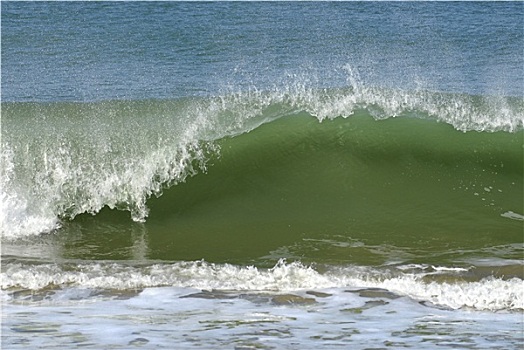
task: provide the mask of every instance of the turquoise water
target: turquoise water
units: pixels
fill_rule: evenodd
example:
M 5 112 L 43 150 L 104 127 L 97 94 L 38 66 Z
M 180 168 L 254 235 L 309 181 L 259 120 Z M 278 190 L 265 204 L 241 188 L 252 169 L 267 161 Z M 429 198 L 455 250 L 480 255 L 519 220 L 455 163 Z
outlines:
M 1 127 L 2 347 L 100 348 L 159 347 L 244 349 L 333 347 L 370 348 L 517 348 L 522 344 L 524 131 L 522 3 L 7 3 L 2 3 L 2 112 Z

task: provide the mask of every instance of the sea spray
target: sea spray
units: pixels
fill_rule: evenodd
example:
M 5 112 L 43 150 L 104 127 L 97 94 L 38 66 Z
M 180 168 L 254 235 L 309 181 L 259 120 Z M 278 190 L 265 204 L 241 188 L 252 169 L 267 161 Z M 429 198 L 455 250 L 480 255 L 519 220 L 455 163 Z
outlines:
M 35 234 L 55 227 L 44 224 L 31 230 L 13 227 L 9 222 L 25 214 L 28 221 L 41 219 L 47 223 L 63 219 L 73 218 L 80 213 L 95 213 L 105 206 L 129 210 L 134 220 L 143 221 L 147 216 L 146 200 L 153 194 L 159 195 L 165 186 L 182 181 L 187 177 L 205 169 L 206 153 L 214 151 L 214 146 L 198 137 L 205 127 L 197 114 L 189 123 L 177 123 L 168 116 L 157 115 L 151 120 L 145 105 L 106 102 L 97 104 L 3 105 L 3 113 L 8 128 L 12 126 L 12 133 L 4 138 L 2 150 L 4 166 L 2 193 L 3 204 L 6 208 L 2 229 L 4 237 L 15 237 L 20 234 Z M 30 131 L 16 125 L 21 118 L 42 132 L 36 137 L 30 137 Z M 66 122 L 61 121 L 64 115 L 70 119 Z M 18 214 L 10 214 L 11 210 L 17 210 Z

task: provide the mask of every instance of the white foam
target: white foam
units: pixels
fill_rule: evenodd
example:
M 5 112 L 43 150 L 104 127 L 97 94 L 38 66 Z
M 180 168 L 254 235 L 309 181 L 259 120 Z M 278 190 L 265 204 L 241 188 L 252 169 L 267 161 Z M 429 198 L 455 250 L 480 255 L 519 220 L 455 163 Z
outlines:
M 394 266 L 398 269 L 402 271 L 414 271 L 424 273 L 428 275 L 434 274 L 457 273 L 467 272 L 471 268 L 455 267 L 437 266 L 425 264 L 408 264 L 406 265 L 402 265 Z
M 389 298 L 360 295 L 358 290 L 349 291 L 344 288 L 327 288 L 319 290 L 326 294 L 317 296 L 303 291 L 293 292 L 299 298 L 306 298 L 312 303 L 302 304 L 282 304 L 272 302 L 273 293 L 249 293 L 244 294 L 224 293 L 225 297 L 207 298 L 198 296 L 213 294 L 192 288 L 164 287 L 148 288 L 136 294 L 132 293 L 121 298 L 97 296 L 86 298 L 90 291 L 69 286 L 65 291 L 59 291 L 47 302 L 27 299 L 23 302 L 7 302 L 3 307 L 3 345 L 12 349 L 21 349 L 42 347 L 61 349 L 71 347 L 72 343 L 89 349 L 147 347 L 172 348 L 174 340 L 179 348 L 229 349 L 276 348 L 347 348 L 349 344 L 352 348 L 407 347 L 422 349 L 433 349 L 444 344 L 466 344 L 479 348 L 515 348 L 522 341 L 519 337 L 522 321 L 520 313 L 492 313 L 442 309 L 426 307 L 407 298 Z M 43 303 L 46 307 L 33 307 Z
M 383 288 L 402 295 L 406 295 L 420 301 L 427 301 L 437 305 L 457 309 L 465 307 L 480 310 L 519 310 L 524 309 L 524 284 L 522 280 L 516 278 L 506 281 L 501 279 L 489 278 L 476 282 L 439 283 L 435 282 L 425 283 L 418 278 L 413 276 L 403 276 L 399 278 L 390 279 L 378 282 L 366 283 L 366 286 Z
M 150 196 L 160 194 L 164 186 L 182 181 L 200 171 L 205 171 L 208 153 L 217 151 L 213 145 L 202 141 L 208 129 L 212 129 L 212 122 L 205 124 L 205 117 L 197 114 L 186 124 L 178 125 L 175 120 L 160 116 L 151 122 L 170 122 L 175 124 L 168 128 L 164 125 L 152 125 L 148 128 L 138 126 L 122 129 L 118 119 L 105 118 L 104 113 L 111 113 L 101 106 L 100 117 L 83 122 L 99 123 L 100 133 L 87 134 L 85 130 L 90 130 L 92 126 L 75 125 L 71 127 L 43 124 L 52 131 L 44 129 L 38 138 L 28 135 L 23 135 L 29 140 L 11 139 L 12 144 L 2 143 L 2 169 L 0 181 L 1 238 L 11 239 L 50 231 L 60 226 L 60 218 L 72 218 L 81 213 L 96 213 L 105 207 L 129 210 L 134 221 L 144 221 L 148 215 L 147 200 Z M 57 141 L 55 128 L 65 127 Z M 147 133 L 156 133 L 154 138 Z
M 29 204 L 27 197 L 27 193 L 14 184 L 15 170 L 13 159 L 14 154 L 5 143 L 3 144 L 0 156 L 0 237 L 11 239 L 37 234 L 43 231 L 50 231 L 59 227 L 59 220 L 53 213 L 48 211 L 45 205 L 34 207 Z
M 355 267 L 340 268 L 322 273 L 296 262 L 288 264 L 282 261 L 271 269 L 259 269 L 255 267 L 241 267 L 227 264 L 219 265 L 198 261 L 200 262 L 182 262 L 170 264 L 159 264 L 143 267 L 137 267 L 114 263 L 108 264 L 95 263 L 78 265 L 73 268 L 63 268 L 56 264 L 47 264 L 37 265 L 9 264 L 1 274 L 2 289 L 16 288 L 37 290 L 52 286 L 75 286 L 85 288 L 132 290 L 154 287 L 168 286 L 184 288 L 212 289 L 246 291 L 292 291 L 308 289 L 369 287 L 386 289 L 394 293 L 437 305 L 456 309 L 464 307 L 481 310 L 515 310 L 524 309 L 523 281 L 516 278 L 508 280 L 489 278 L 474 282 L 460 281 L 452 283 L 427 282 L 422 278 L 428 274 L 414 274 L 404 273 L 392 275 L 390 271 L 381 271 L 364 267 Z
M 501 216 L 507 218 L 520 221 L 524 221 L 524 215 L 519 214 L 511 211 L 504 212 L 506 213 L 501 214 Z

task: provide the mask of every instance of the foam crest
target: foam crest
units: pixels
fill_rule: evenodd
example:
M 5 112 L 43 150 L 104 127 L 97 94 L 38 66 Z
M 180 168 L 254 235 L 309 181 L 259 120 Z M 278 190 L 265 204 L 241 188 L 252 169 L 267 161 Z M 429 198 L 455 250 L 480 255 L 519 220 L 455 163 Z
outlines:
M 347 75 L 348 88 L 335 90 L 315 90 L 305 88 L 299 85 L 295 94 L 301 97 L 297 100 L 305 102 L 303 108 L 321 121 L 325 119 L 332 119 L 340 116 L 347 117 L 352 115 L 358 110 L 362 109 L 366 110 L 377 119 L 386 119 L 406 115 L 432 119 L 452 125 L 456 129 L 462 131 L 500 131 L 515 132 L 521 130 L 524 126 L 524 100 L 503 96 L 474 96 L 462 94 L 454 94 L 437 92 L 426 89 L 423 83 L 415 90 L 392 89 L 366 84 L 357 70 L 347 64 L 344 68 Z
M 224 89 L 222 101 L 228 101 L 227 106 L 235 109 L 248 119 L 255 116 L 267 116 L 274 106 L 279 106 L 278 117 L 304 111 L 316 117 L 321 121 L 341 117 L 349 117 L 361 110 L 365 110 L 377 119 L 383 119 L 407 116 L 435 120 L 452 125 L 456 129 L 462 131 L 482 131 L 493 132 L 498 131 L 515 132 L 524 129 L 524 99 L 517 97 L 498 95 L 490 95 L 480 96 L 436 91 L 431 88 L 431 84 L 416 77 L 412 78 L 413 82 L 409 88 L 404 89 L 400 87 L 392 88 L 371 84 L 349 63 L 339 69 L 335 69 L 329 77 L 321 76 L 312 68 L 306 68 L 300 73 L 284 74 L 281 81 L 275 82 L 273 86 L 263 90 L 253 86 L 243 91 L 230 86 Z M 323 87 L 322 81 L 345 81 L 345 85 L 334 87 Z M 247 110 L 240 110 L 239 106 L 248 106 Z
M 133 290 L 152 287 L 173 286 L 171 287 L 244 291 L 272 291 L 276 292 L 332 288 L 379 288 L 423 302 L 454 309 L 467 308 L 482 310 L 519 310 L 524 309 L 523 281 L 517 278 L 507 280 L 488 278 L 472 282 L 461 281 L 452 283 L 431 281 L 424 281 L 424 274 L 398 274 L 392 275 L 390 272 L 355 266 L 321 273 L 310 267 L 297 262 L 287 264 L 283 260 L 270 269 L 259 269 L 255 267 L 241 267 L 227 264 L 221 265 L 207 263 L 203 261 L 162 264 L 140 267 L 113 263 L 109 264 L 96 263 L 62 267 L 56 264 L 46 264 L 26 266 L 22 264 L 10 264 L 2 274 L 2 289 L 24 289 L 39 290 L 55 286 L 106 289 Z
M 72 147 L 65 151 L 63 147 L 55 153 L 43 151 L 41 157 L 35 156 L 34 163 L 24 170 L 34 172 L 32 183 L 20 185 L 6 177 L 1 196 L 2 214 L 2 236 L 6 239 L 48 231 L 58 227 L 60 218 L 68 217 L 72 218 L 81 213 L 96 213 L 105 206 L 129 210 L 134 220 L 143 221 L 147 216 L 146 200 L 153 194 L 159 194 L 166 183 L 181 181 L 205 167 L 205 158 L 204 154 L 207 150 L 195 142 L 178 147 L 165 147 L 155 150 L 146 151 L 142 158 L 138 155 L 125 159 L 112 159 L 104 163 L 96 163 L 96 154 L 71 154 Z M 43 159 L 43 164 L 37 162 L 38 158 Z M 82 163 L 88 157 L 91 161 Z
M 508 281 L 493 278 L 489 278 L 476 282 L 439 283 L 435 282 L 426 283 L 422 281 L 420 276 L 411 276 L 407 275 L 380 281 L 366 281 L 362 284 L 367 287 L 383 288 L 401 295 L 405 295 L 417 300 L 431 303 L 435 305 L 454 309 L 465 308 L 496 311 L 497 310 L 520 310 L 524 309 L 524 296 L 522 292 L 524 285 L 522 280 L 515 278 Z
M 2 289 L 19 288 L 38 290 L 53 285 L 71 285 L 94 288 L 119 289 L 133 289 L 151 287 L 167 286 L 190 287 L 204 289 L 266 290 L 288 290 L 310 288 L 330 282 L 326 278 L 319 274 L 311 268 L 295 263 L 290 264 L 280 263 L 270 270 L 261 270 L 253 266 L 241 267 L 227 264 L 223 265 L 216 265 L 201 261 L 199 262 L 183 262 L 166 265 L 154 265 L 142 268 L 117 264 L 88 264 L 76 266 L 73 270 L 65 269 L 55 264 L 50 264 L 26 266 L 22 264 L 10 264 L 2 275 Z
M 129 211 L 134 221 L 144 221 L 148 214 L 147 199 L 153 195 L 160 195 L 164 187 L 183 181 L 200 171 L 205 171 L 208 154 L 218 151 L 212 142 L 205 141 L 207 132 L 213 129 L 214 118 L 207 118 L 207 111 L 181 106 L 179 113 L 175 111 L 169 115 L 157 115 L 152 119 L 146 119 L 149 105 L 114 103 L 44 106 L 29 112 L 22 110 L 21 117 L 15 114 L 11 118 L 23 117 L 32 119 L 36 127 L 41 128 L 39 136 L 32 135 L 32 130 L 21 130 L 7 139 L 2 146 L 2 190 L 1 194 L 2 216 L 2 238 L 14 238 L 49 231 L 58 227 L 61 218 L 72 218 L 81 213 L 96 213 L 105 206 Z M 69 119 L 63 120 L 61 113 L 66 114 Z
M 43 230 L 48 231 L 59 227 L 59 222 L 55 215 L 47 211 L 45 206 L 33 207 L 28 203 L 27 192 L 14 185 L 15 171 L 15 167 L 13 161 L 13 153 L 6 144 L 3 144 L 0 159 L 1 174 L 0 179 L 0 231 L 2 238 L 16 238 L 39 233 Z

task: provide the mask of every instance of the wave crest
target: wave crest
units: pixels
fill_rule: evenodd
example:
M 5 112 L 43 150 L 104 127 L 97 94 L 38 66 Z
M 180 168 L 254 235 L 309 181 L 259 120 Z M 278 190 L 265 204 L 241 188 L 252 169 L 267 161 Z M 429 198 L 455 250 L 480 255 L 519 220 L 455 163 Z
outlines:
M 311 267 L 305 266 L 298 262 L 288 263 L 281 259 L 272 269 L 261 269 L 251 266 L 241 267 L 227 264 L 219 265 L 202 261 L 161 264 L 139 267 L 113 263 L 86 263 L 68 267 L 62 267 L 56 264 L 46 264 L 26 266 L 20 263 L 10 264 L 2 275 L 2 289 L 28 289 L 36 291 L 50 288 L 77 287 L 99 289 L 133 290 L 146 288 L 167 286 L 208 290 L 250 291 L 261 292 L 285 292 L 310 289 L 319 290 L 330 288 L 380 288 L 400 296 L 409 297 L 419 301 L 453 309 L 466 308 L 495 311 L 502 310 L 524 310 L 524 299 L 521 292 L 523 281 L 517 278 L 506 280 L 490 277 L 479 281 L 446 283 L 424 281 L 424 274 L 402 274 L 380 271 L 372 268 L 353 266 L 320 273 Z

